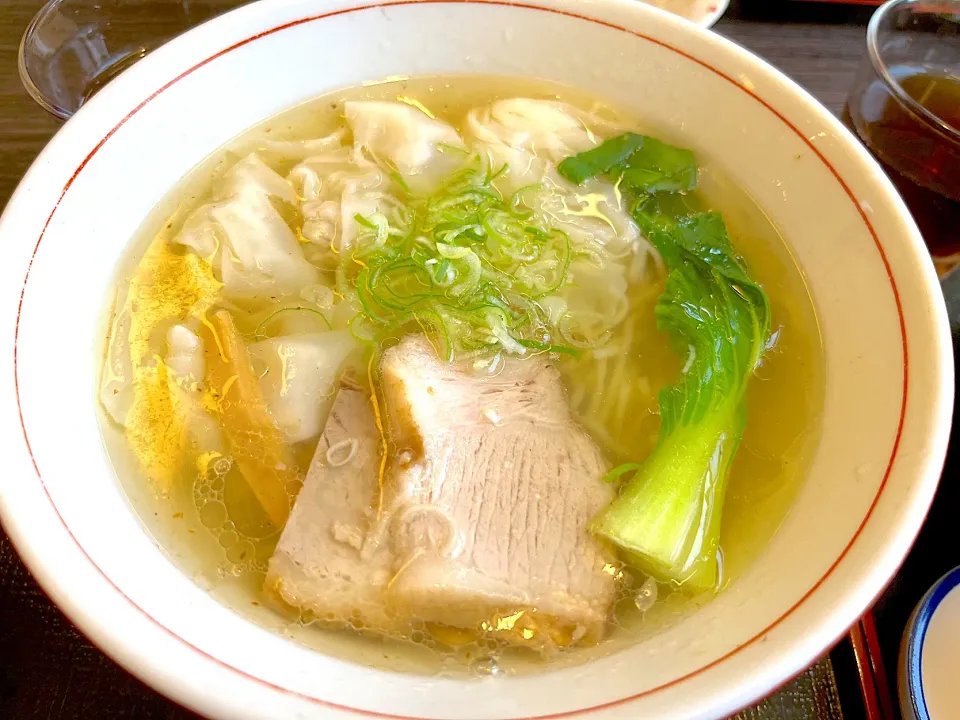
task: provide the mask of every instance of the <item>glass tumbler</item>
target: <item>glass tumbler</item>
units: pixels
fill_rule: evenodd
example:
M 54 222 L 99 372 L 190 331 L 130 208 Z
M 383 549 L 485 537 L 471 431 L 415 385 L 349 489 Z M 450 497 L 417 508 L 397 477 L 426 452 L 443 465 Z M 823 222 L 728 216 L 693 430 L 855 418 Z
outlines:
M 29 94 L 45 109 L 59 118 L 66 119 L 76 112 L 82 104 L 114 77 L 164 42 L 194 26 L 245 2 L 236 0 L 49 0 L 32 20 L 21 41 L 19 52 L 19 70 L 22 81 Z
M 941 276 L 960 263 L 960 0 L 890 0 L 873 15 L 867 31 L 867 53 L 845 107 L 844 118 L 884 168 L 912 212 Z

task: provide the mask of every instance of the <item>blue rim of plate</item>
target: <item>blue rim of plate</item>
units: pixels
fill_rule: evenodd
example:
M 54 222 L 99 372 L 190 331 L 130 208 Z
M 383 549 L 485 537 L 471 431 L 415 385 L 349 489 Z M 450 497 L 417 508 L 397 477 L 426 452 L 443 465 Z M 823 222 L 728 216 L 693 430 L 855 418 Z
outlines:
M 926 704 L 921 673 L 924 642 L 932 618 L 943 599 L 952 591 L 960 585 L 960 566 L 943 575 L 928 591 L 917 606 L 907 629 L 906 644 L 904 648 L 905 676 L 909 697 L 915 717 L 919 720 L 931 720 Z

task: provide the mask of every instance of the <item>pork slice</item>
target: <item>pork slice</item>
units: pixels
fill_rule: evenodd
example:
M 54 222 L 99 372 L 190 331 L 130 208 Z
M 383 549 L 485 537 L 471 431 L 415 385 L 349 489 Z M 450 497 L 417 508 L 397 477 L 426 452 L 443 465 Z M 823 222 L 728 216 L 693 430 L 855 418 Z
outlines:
M 389 580 L 391 558 L 385 542 L 380 546 L 373 544 L 376 512 L 374 505 L 377 496 L 381 438 L 376 425 L 369 393 L 344 386 L 338 391 L 303 485 L 268 568 L 265 586 L 287 604 L 315 619 L 334 624 L 390 633 L 396 623 L 383 604 L 383 588 Z
M 391 533 L 396 573 L 387 591 L 398 607 L 431 623 L 498 631 L 509 641 L 545 648 L 601 638 L 613 599 L 616 572 L 610 550 L 586 531 L 587 522 L 612 499 L 612 489 L 600 479 L 607 468 L 597 446 L 573 421 L 557 369 L 544 357 L 506 359 L 496 376 L 441 361 L 423 336 L 410 336 L 383 355 L 381 377 L 393 438 L 406 461 L 391 470 Z

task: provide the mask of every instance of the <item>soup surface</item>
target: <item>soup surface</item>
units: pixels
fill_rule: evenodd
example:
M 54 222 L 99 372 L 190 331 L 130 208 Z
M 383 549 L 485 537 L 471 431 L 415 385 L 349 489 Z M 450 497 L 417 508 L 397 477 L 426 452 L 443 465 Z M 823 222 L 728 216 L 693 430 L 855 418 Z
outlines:
M 764 214 L 710 159 L 667 144 L 683 138 L 579 91 L 539 81 L 484 77 L 394 79 L 320 97 L 249 130 L 195 169 L 148 217 L 121 266 L 107 328 L 99 394 L 104 438 L 123 487 L 145 525 L 174 562 L 222 602 L 248 618 L 322 651 L 376 666 L 415 672 L 522 672 L 582 661 L 644 638 L 692 612 L 738 576 L 765 547 L 785 517 L 817 438 L 823 389 L 820 339 L 812 303 L 788 249 Z

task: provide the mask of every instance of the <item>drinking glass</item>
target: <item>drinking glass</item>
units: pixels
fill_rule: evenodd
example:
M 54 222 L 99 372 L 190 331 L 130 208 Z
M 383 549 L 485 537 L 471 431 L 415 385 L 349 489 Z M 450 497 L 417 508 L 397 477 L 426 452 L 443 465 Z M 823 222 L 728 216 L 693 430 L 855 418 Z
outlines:
M 844 112 L 844 120 L 858 135 L 887 172 L 914 216 L 941 276 L 960 264 L 960 0 L 891 0 L 879 8 L 872 18 L 867 31 L 867 52 Z
M 43 107 L 58 118 L 66 119 L 76 112 L 82 104 L 114 77 L 164 42 L 198 24 L 245 2 L 237 0 L 49 0 L 32 20 L 21 41 L 19 53 L 19 70 L 22 81 L 29 94 Z

